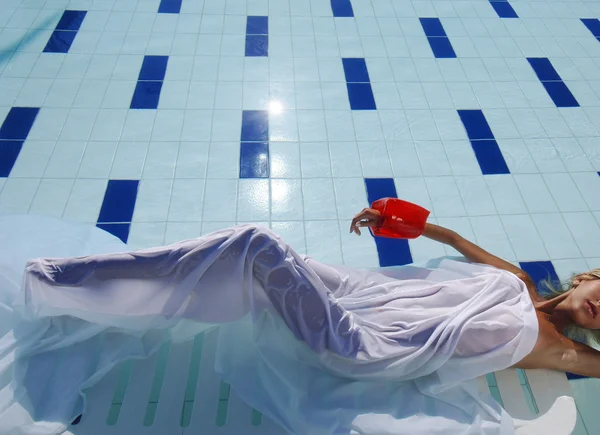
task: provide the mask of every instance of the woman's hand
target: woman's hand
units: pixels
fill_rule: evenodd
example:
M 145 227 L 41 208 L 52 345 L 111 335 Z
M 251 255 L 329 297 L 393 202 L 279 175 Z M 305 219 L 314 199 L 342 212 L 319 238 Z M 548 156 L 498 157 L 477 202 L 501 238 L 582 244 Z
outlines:
M 360 227 L 375 227 L 381 225 L 382 219 L 381 213 L 374 209 L 366 208 L 353 217 L 350 229 L 350 233 L 354 232 L 358 235 L 361 235 Z

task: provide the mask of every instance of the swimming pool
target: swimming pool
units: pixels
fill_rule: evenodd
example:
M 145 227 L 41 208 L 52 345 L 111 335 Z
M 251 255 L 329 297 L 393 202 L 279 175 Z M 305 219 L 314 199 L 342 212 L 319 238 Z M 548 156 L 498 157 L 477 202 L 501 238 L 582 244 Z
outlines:
M 3 0 L 0 10 L 0 212 L 50 215 L 98 225 L 137 249 L 177 241 L 237 223 L 259 222 L 270 226 L 299 251 L 327 262 L 366 267 L 414 262 L 453 253 L 428 240 L 377 242 L 370 236 L 353 237 L 347 232 L 352 215 L 379 197 L 397 196 L 432 209 L 432 221 L 454 229 L 490 251 L 520 265 L 539 280 L 553 274 L 562 277 L 600 265 L 600 142 L 600 4 L 592 1 L 375 0 Z M 577 401 L 586 423 L 599 428 L 600 422 L 584 395 L 595 394 L 589 380 Z

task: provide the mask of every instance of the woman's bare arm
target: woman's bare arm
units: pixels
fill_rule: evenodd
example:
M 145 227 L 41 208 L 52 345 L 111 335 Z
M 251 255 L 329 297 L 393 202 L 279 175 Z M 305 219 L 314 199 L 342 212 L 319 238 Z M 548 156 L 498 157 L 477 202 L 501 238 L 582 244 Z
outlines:
M 524 271 L 511 263 L 500 258 L 490 253 L 451 230 L 440 226 L 428 223 L 425 227 L 423 235 L 428 238 L 449 245 L 455 249 L 471 262 L 490 265 L 497 268 L 509 271 L 514 274 L 526 284 L 531 297 L 534 302 L 540 302 L 544 300 L 537 293 L 535 284 L 529 275 Z
M 573 373 L 584 376 L 600 378 L 600 352 L 588 346 L 572 340 L 557 331 L 553 324 L 548 321 L 542 313 L 538 313 L 539 331 L 537 342 L 532 352 L 514 367 L 525 369 L 547 369 Z

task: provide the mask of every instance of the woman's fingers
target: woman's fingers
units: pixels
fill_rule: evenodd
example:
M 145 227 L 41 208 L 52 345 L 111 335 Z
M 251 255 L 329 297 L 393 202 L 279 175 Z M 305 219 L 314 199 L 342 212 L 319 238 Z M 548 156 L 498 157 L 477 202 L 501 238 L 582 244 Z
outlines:
M 364 209 L 352 219 L 350 230 L 350 233 L 354 232 L 358 235 L 361 235 L 360 227 L 370 227 L 376 225 L 379 219 L 379 214 L 370 209 Z

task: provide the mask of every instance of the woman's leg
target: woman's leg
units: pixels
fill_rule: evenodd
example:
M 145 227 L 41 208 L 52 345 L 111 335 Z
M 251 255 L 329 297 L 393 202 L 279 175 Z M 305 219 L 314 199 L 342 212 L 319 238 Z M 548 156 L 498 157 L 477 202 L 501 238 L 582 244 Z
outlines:
M 277 312 L 298 339 L 305 341 L 314 351 L 321 352 L 327 349 L 344 356 L 355 355 L 359 347 L 359 332 L 351 317 L 334 298 L 327 286 L 308 264 L 278 236 L 266 228 L 246 225 L 227 229 L 192 240 L 165 247 L 136 252 L 65 259 L 43 259 L 30 262 L 27 269 L 30 285 L 33 279 L 45 284 L 47 292 L 41 300 L 53 302 L 52 291 L 56 292 L 57 300 L 67 296 L 76 299 L 88 296 L 84 304 L 88 310 L 98 309 L 109 310 L 116 314 L 178 316 L 208 323 L 220 323 L 234 321 L 249 313 L 255 317 L 267 310 Z M 31 284 L 27 292 L 41 287 Z

